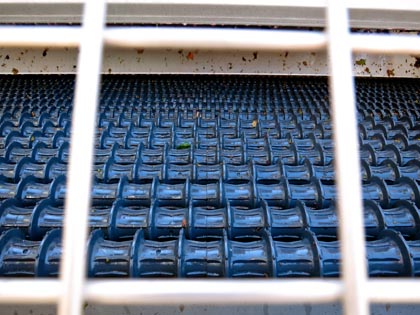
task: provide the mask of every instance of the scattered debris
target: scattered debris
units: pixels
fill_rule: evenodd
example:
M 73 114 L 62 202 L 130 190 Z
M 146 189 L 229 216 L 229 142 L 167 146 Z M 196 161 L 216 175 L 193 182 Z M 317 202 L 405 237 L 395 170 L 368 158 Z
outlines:
M 386 73 L 387 71 L 387 76 L 390 77 L 391 77 L 395 76 L 394 69 L 387 69 Z
M 189 52 L 186 57 L 188 60 L 194 60 L 194 54 L 191 52 Z
M 362 66 L 366 66 L 366 59 L 360 59 L 355 61 L 356 65 Z

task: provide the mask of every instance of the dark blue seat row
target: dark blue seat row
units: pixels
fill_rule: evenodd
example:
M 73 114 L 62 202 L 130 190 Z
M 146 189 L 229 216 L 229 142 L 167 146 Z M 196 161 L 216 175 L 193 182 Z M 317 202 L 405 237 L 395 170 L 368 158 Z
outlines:
M 322 237 L 333 237 L 337 236 L 338 221 L 336 209 L 333 203 L 327 208 L 317 209 L 306 206 L 303 202 L 297 201 L 295 206 L 290 208 L 269 205 L 264 199 L 253 207 L 240 205 L 229 202 L 223 207 L 216 207 L 205 205 L 195 205 L 191 201 L 187 206 L 168 204 L 155 199 L 150 206 L 137 204 L 136 202 L 118 199 L 110 205 L 98 204 L 93 204 L 89 212 L 89 225 L 91 229 L 100 228 L 105 232 L 109 239 L 118 240 L 132 237 L 138 229 L 143 229 L 147 237 L 151 239 L 166 239 L 176 237 L 180 229 L 185 228 L 187 236 L 192 239 L 200 239 L 221 238 L 225 230 L 229 238 L 234 239 L 253 238 L 260 237 L 263 230 L 268 229 L 274 237 L 285 234 L 294 235 L 301 233 L 307 229 Z M 20 228 L 32 240 L 38 240 L 50 230 L 62 227 L 64 215 L 63 202 L 50 199 L 45 199 L 35 205 L 29 205 L 16 199 L 9 199 L 0 204 L 0 232 L 14 228 Z M 418 208 L 410 202 L 402 200 L 395 203 L 392 208 L 384 208 L 370 200 L 366 200 L 364 206 L 364 213 L 366 233 L 367 237 L 375 237 L 384 229 L 391 228 L 400 232 L 404 237 L 411 238 L 419 236 L 418 227 L 420 220 Z
M 285 176 L 275 180 L 263 180 L 255 181 L 254 179 L 225 182 L 220 181 L 203 184 L 190 182 L 188 178 L 184 182 L 172 183 L 162 183 L 156 178 L 151 182 L 141 183 L 129 182 L 125 175 L 116 182 L 111 183 L 93 182 L 91 194 L 93 202 L 105 204 L 110 204 L 117 198 L 134 201 L 141 205 L 150 205 L 151 201 L 155 199 L 168 204 L 179 206 L 187 206 L 191 200 L 196 204 L 204 204 L 217 207 L 226 205 L 227 201 L 235 204 L 253 207 L 262 199 L 273 205 L 284 207 L 293 207 L 299 200 L 312 207 L 321 208 L 329 206 L 336 197 L 336 189 L 333 183 L 322 183 L 319 179 L 312 177 L 309 183 L 299 183 L 289 182 Z M 28 176 L 15 183 L 9 181 L 5 178 L 0 178 L 0 200 L 15 198 L 29 204 L 33 204 L 48 197 L 54 200 L 64 200 L 66 193 L 66 179 L 65 175 L 60 175 L 50 182 L 44 182 L 32 176 Z M 372 177 L 371 181 L 362 185 L 363 199 L 377 201 L 382 207 L 392 207 L 398 200 L 406 200 L 414 203 L 420 207 L 420 195 L 418 183 L 407 177 L 402 177 L 392 184 L 377 177 Z
M 339 277 L 340 261 L 339 241 L 333 240 L 327 241 L 317 238 L 312 232 L 304 231 L 298 236 L 284 235 L 275 239 L 265 230 L 259 239 L 237 241 L 228 239 L 225 234 L 221 239 L 208 241 L 204 240 L 196 241 L 187 239 L 182 229 L 177 240 L 155 241 L 145 238 L 143 230 L 138 230 L 132 240 L 117 242 L 105 239 L 101 230 L 95 230 L 90 235 L 87 248 L 87 273 L 89 277 L 228 277 L 236 278 L 245 277 Z M 0 238 L 0 276 L 57 276 L 62 249 L 59 229 L 47 233 L 42 241 L 27 241 L 22 230 L 14 229 L 3 233 Z M 406 241 L 397 231 L 385 230 L 374 240 L 366 242 L 368 270 L 369 276 L 396 276 L 407 277 L 420 275 L 420 240 Z

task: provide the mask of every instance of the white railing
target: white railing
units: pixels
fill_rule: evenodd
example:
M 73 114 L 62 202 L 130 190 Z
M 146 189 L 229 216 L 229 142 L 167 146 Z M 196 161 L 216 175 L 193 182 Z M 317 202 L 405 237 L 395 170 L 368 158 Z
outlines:
M 65 212 L 63 255 L 59 280 L 36 279 L 32 280 L 0 279 L 0 303 L 58 303 L 59 314 L 82 314 L 82 305 L 86 301 L 104 304 L 165 304 L 184 303 L 197 304 L 203 303 L 222 304 L 265 303 L 273 304 L 342 302 L 347 315 L 367 315 L 370 302 L 401 302 L 420 303 L 420 281 L 414 280 L 392 279 L 371 280 L 366 277 L 366 266 L 363 222 L 360 190 L 359 165 L 354 92 L 351 68 L 351 51 L 420 54 L 420 39 L 416 36 L 400 37 L 393 35 L 353 35 L 348 32 L 348 13 L 343 1 L 331 0 L 325 3 L 327 26 L 326 32 L 267 30 L 244 30 L 175 28 L 167 30 L 133 27 L 104 28 L 106 6 L 104 1 L 86 1 L 82 27 L 0 27 L 0 47 L 13 46 L 79 46 L 80 50 L 73 116 L 73 127 L 67 201 Z M 340 198 L 338 205 L 340 220 L 340 233 L 342 256 L 342 277 L 337 280 L 310 279 L 304 280 L 172 280 L 85 280 L 85 248 L 87 233 L 87 219 L 90 197 L 90 180 L 93 143 L 94 121 L 99 89 L 99 78 L 103 44 L 124 47 L 190 47 L 212 49 L 221 49 L 296 50 L 309 49 L 327 50 L 329 55 L 331 103 L 335 129 L 337 186 Z
M 325 10 L 327 0 L 281 0 L 153 0 L 107 0 L 107 22 L 121 24 L 183 24 L 252 25 L 267 25 L 307 27 L 322 27 L 326 25 Z M 419 0 L 384 0 L 380 1 L 346 0 L 347 7 L 351 14 L 349 23 L 352 27 L 359 28 L 412 29 L 420 29 L 419 13 L 415 12 L 415 8 L 419 8 Z M 0 22 L 5 23 L 43 23 L 54 24 L 81 23 L 83 14 L 83 0 L 0 0 Z

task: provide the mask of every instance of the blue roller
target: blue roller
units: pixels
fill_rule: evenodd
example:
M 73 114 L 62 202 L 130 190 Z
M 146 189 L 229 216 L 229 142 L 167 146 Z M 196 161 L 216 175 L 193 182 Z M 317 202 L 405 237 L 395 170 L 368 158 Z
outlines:
M 0 157 L 0 177 L 1 177 L 5 180 L 11 181 L 14 182 L 18 182 L 20 177 L 16 175 L 16 169 L 19 162 L 18 163 L 14 163 L 6 159 L 7 158 Z M 24 158 L 23 158 L 21 159 L 26 159 Z
M 182 230 L 180 234 L 179 251 L 179 270 L 178 274 L 180 277 L 191 278 L 199 277 L 218 278 L 226 276 L 226 270 L 225 265 L 226 257 L 225 246 L 226 238 L 210 241 L 204 241 L 190 240 L 186 238 Z
M 110 159 L 115 158 L 116 151 L 118 150 L 119 146 L 119 145 L 115 143 L 113 146 L 106 148 L 95 148 L 94 155 L 94 164 L 104 164 Z
M 266 201 L 262 201 L 263 208 L 266 208 L 268 226 L 273 236 L 284 235 L 294 235 L 301 234 L 308 227 L 307 216 L 305 207 L 303 203 L 299 201 L 297 202 L 295 207 L 289 208 L 284 208 L 276 206 L 272 206 L 268 205 Z
M 298 200 L 303 201 L 306 205 L 321 208 L 328 206 L 335 197 L 335 185 L 330 185 L 322 184 L 317 178 L 313 177 L 309 184 L 290 184 L 286 178 L 282 177 L 280 181 L 268 184 L 258 183 L 256 184 L 259 198 L 266 200 L 269 204 L 276 205 L 283 207 L 293 207 Z
M 50 230 L 58 228 L 62 228 L 64 220 L 64 202 L 51 199 L 44 199 L 35 206 L 32 213 L 29 231 L 30 239 L 37 240 L 41 238 Z M 88 218 L 88 224 L 91 229 L 99 229 L 107 230 L 111 223 L 109 218 L 111 211 L 109 206 L 103 205 L 95 205 L 95 204 L 90 207 Z
M 189 207 L 188 218 L 186 225 L 188 237 L 191 239 L 203 239 L 222 238 L 224 233 L 228 228 L 228 216 L 226 207 L 215 207 L 206 205 L 198 206 L 194 205 L 190 203 Z
M 275 277 L 317 277 L 321 276 L 321 258 L 316 243 L 315 236 L 310 232 L 304 230 L 295 237 L 278 237 L 272 241 L 274 261 L 276 266 L 275 270 L 276 272 Z
M 24 146 L 23 144 L 17 141 L 12 141 L 12 142 L 8 144 L 4 153 L 4 156 L 8 163 L 17 163 L 24 157 L 31 157 L 32 155 L 32 149 Z
M 368 274 L 372 277 L 396 277 L 398 276 L 402 277 L 413 276 L 414 272 L 412 257 L 403 238 L 400 233 L 396 232 L 393 230 L 384 230 L 379 236 L 377 240 L 371 241 L 366 243 L 366 249 L 368 264 Z
M 170 164 L 174 164 L 181 165 L 191 164 L 193 159 L 193 150 L 194 146 L 191 142 L 183 140 L 183 141 L 179 143 L 180 144 L 175 143 L 175 148 L 168 149 L 166 159 L 166 163 Z
M 110 211 L 109 217 L 108 236 L 111 240 L 116 240 L 130 238 L 133 236 L 138 229 L 143 229 L 147 231 L 151 224 L 149 217 L 154 206 L 153 205 L 148 207 L 136 204 L 136 202 L 132 202 L 120 199 L 114 202 Z
M 262 238 L 255 240 L 255 239 L 239 241 L 225 241 L 227 262 L 226 260 L 227 277 L 238 278 L 247 277 L 265 278 L 273 276 L 274 267 L 272 240 L 270 234 L 264 233 Z
M 130 276 L 135 278 L 142 277 L 178 277 L 179 273 L 179 255 L 182 251 L 179 245 L 182 239 L 182 237 L 178 239 L 164 241 L 160 242 L 146 239 L 144 236 L 143 230 L 139 230 L 134 237 L 132 248 L 130 272 Z
M 58 265 L 59 259 L 54 259 L 54 253 L 59 252 L 59 258 L 61 254 L 60 245 L 61 247 L 61 232 L 58 230 L 49 231 L 41 241 L 32 241 L 26 240 L 24 233 L 18 229 L 13 229 L 1 234 L 0 239 L 0 276 L 57 276 L 58 272 Z
M 2 137 L 6 137 L 9 133 L 14 132 L 20 132 L 20 127 L 9 120 L 4 120 L 0 122 L 0 134 Z
M 163 181 L 165 180 L 166 170 L 166 164 L 142 164 L 138 163 L 135 165 L 134 172 L 134 181 L 137 183 L 151 183 L 156 177 L 158 181 Z
M 140 147 L 129 148 L 127 149 L 119 147 L 116 147 L 115 150 L 112 155 L 114 159 L 115 163 L 116 163 L 124 165 L 129 164 L 136 164 L 136 162 L 140 155 L 139 148 Z
M 194 173 L 195 182 L 198 184 L 206 184 L 215 183 L 222 180 L 222 179 L 226 180 L 225 174 L 226 172 L 223 164 L 209 164 L 211 165 L 196 163 L 195 162 L 194 167 L 195 175 Z
M 189 211 L 188 207 L 176 206 L 171 203 L 171 205 L 164 205 L 167 203 L 165 202 L 161 205 L 159 201 L 155 201 L 152 205 L 148 219 L 148 234 L 151 239 L 170 239 L 177 238 L 179 234 L 179 231 L 187 226 L 188 215 Z
M 160 164 L 164 163 L 166 156 L 166 146 L 155 148 L 150 149 L 145 147 L 144 145 L 140 145 L 140 155 L 139 159 L 142 164 Z
M 219 160 L 224 163 L 229 164 L 240 165 L 245 163 L 244 158 L 244 153 L 242 148 L 234 149 L 225 149 L 221 148 L 219 153 L 220 157 Z M 214 149 L 216 149 L 218 145 L 215 145 Z M 203 149 L 207 150 L 206 148 Z
M 191 184 L 187 182 L 190 186 L 189 190 L 191 202 L 195 205 L 203 205 L 216 207 L 220 207 L 225 205 L 227 198 L 226 190 L 224 190 L 223 182 L 219 181 L 220 182 L 216 182 L 204 184 Z
M 51 158 L 59 156 L 58 155 L 59 149 L 55 148 L 50 148 L 44 143 L 39 142 L 35 145 L 32 150 L 32 154 L 31 155 L 32 159 L 36 161 L 36 163 L 48 163 L 48 162 Z
M 176 183 L 185 182 L 188 178 L 191 182 L 195 182 L 195 164 L 174 164 L 168 163 L 166 169 L 165 181 L 168 183 Z
M 258 188 L 253 183 L 251 177 L 251 181 L 236 183 L 224 183 L 223 185 L 224 193 L 224 197 L 232 204 L 252 207 L 256 205 L 259 196 L 261 199 L 261 192 L 258 196 L 256 189 Z M 281 194 L 279 198 L 283 197 Z M 269 192 L 272 193 L 272 191 Z
M 259 239 L 265 232 L 268 227 L 268 218 L 267 207 L 262 206 L 258 207 L 251 207 L 239 205 L 233 205 L 228 202 L 227 206 L 228 236 L 231 239 Z
M 88 240 L 87 253 L 87 273 L 89 277 L 129 277 L 130 263 L 131 258 L 134 253 L 132 250 L 132 241 L 127 241 L 117 242 L 106 240 L 101 230 L 94 230 L 91 234 Z
M 116 163 L 114 159 L 113 158 L 109 158 L 107 162 L 105 164 L 103 170 L 103 177 L 104 181 L 109 183 L 118 181 L 120 178 L 125 177 L 130 181 L 133 181 L 134 177 L 135 176 L 134 171 L 137 167 L 138 166 L 134 163 L 130 164 L 124 164 Z
M 0 232 L 10 229 L 18 228 L 22 231 L 27 235 L 29 234 L 30 227 L 33 221 L 32 216 L 34 209 L 34 205 L 24 203 L 20 200 L 14 198 L 4 200 L 0 205 Z
M 253 174 L 253 169 L 251 163 L 244 164 L 242 165 L 238 165 L 223 163 L 223 181 L 227 183 L 232 183 L 232 184 L 236 183 L 247 182 L 252 178 Z M 221 176 L 220 179 L 222 178 Z

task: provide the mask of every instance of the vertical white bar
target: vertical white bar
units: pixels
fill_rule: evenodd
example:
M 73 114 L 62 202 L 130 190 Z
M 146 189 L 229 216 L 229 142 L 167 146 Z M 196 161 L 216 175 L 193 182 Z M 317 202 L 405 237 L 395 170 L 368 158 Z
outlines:
M 66 200 L 65 211 L 63 243 L 63 254 L 60 273 L 63 288 L 58 307 L 58 315 L 81 315 L 84 297 L 83 292 L 86 268 L 86 244 L 88 225 L 88 210 L 90 205 L 91 189 L 91 173 L 96 109 L 98 101 L 103 42 L 103 30 L 106 14 L 106 4 L 104 0 L 86 0 L 85 4 L 78 63 L 78 71 L 75 89 L 75 99 L 72 118 L 72 129 Z
M 333 123 L 334 131 L 336 180 L 338 199 L 339 220 L 340 224 L 339 235 L 341 242 L 342 264 L 341 272 L 344 285 L 343 307 L 345 315 L 367 315 L 369 308 L 365 287 L 366 277 L 367 277 L 364 235 L 364 227 L 361 196 L 361 184 L 359 158 L 359 151 L 353 78 L 352 77 L 352 60 L 348 19 L 348 12 L 345 5 L 346 1 L 336 0 L 329 0 L 327 10 L 327 26 L 330 73 L 330 87 Z

